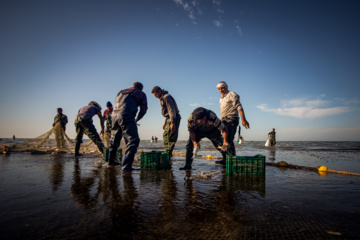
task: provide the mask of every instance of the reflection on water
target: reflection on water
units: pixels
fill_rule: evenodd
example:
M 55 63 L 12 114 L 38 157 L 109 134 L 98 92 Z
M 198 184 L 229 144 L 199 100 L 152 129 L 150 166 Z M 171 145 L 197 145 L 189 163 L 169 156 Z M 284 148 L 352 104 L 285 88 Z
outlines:
M 51 168 L 50 174 L 49 179 L 50 177 L 50 182 L 52 186 L 52 190 L 55 191 L 57 191 L 58 187 L 62 184 L 64 176 L 64 161 L 63 157 L 56 155 L 55 154 Z
M 290 169 L 284 170 L 274 167 L 266 166 L 266 177 L 256 176 L 227 176 L 223 167 L 214 165 L 214 160 L 198 158 L 193 162 L 194 171 L 181 171 L 177 170 L 184 164 L 184 157 L 174 157 L 172 169 L 166 170 L 143 170 L 123 174 L 119 167 L 109 167 L 101 162 L 101 156 L 91 155 L 75 158 L 71 155 L 42 155 L 36 156 L 24 153 L 17 153 L 2 157 L 0 167 L 0 212 L 2 213 L 0 235 L 1 239 L 56 239 L 189 239 L 253 239 L 257 238 L 270 239 L 290 238 L 295 239 L 307 238 L 328 239 L 332 237 L 327 231 L 339 233 L 349 240 L 360 234 L 360 208 L 357 201 L 360 196 L 360 178 L 329 174 L 325 179 L 317 173 Z M 288 155 L 273 149 L 266 149 L 267 161 L 282 161 Z

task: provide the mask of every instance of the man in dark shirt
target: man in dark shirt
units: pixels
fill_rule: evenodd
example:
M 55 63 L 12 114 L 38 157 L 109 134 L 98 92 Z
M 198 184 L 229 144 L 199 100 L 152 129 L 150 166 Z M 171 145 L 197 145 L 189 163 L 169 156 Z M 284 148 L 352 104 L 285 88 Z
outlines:
M 190 116 L 187 124 L 190 136 L 186 146 L 186 163 L 184 167 L 180 168 L 180 170 L 184 170 L 191 169 L 192 161 L 193 163 L 194 147 L 198 148 L 200 147 L 199 143 L 202 138 L 208 138 L 213 144 L 218 151 L 220 151 L 223 157 L 223 160 L 215 162 L 218 164 L 225 165 L 226 161 L 226 149 L 229 145 L 227 141 L 227 131 L 226 127 L 216 115 L 215 113 L 210 110 L 200 107 L 194 110 Z
M 55 140 L 57 144 L 57 148 L 60 149 L 64 149 L 65 147 L 65 141 L 64 137 L 66 126 L 67 122 L 68 124 L 68 120 L 67 116 L 62 113 L 63 112 L 62 108 L 57 108 L 57 112 L 58 114 L 54 117 L 54 121 L 52 127 L 53 125 L 54 129 Z
M 164 129 L 163 138 L 163 143 L 165 147 L 165 150 L 169 152 L 170 157 L 172 157 L 172 153 L 178 138 L 178 134 L 181 117 L 176 103 L 173 97 L 166 90 L 162 89 L 158 86 L 154 86 L 151 92 L 155 97 L 159 99 L 161 104 L 162 114 L 165 118 L 165 121 L 163 125 L 163 131 Z M 155 136 L 155 140 L 157 143 L 157 139 Z
M 54 118 L 54 122 L 52 126 L 54 127 L 57 123 L 60 123 L 62 127 L 64 130 L 65 132 L 66 125 L 68 122 L 67 116 L 62 113 L 63 112 L 62 108 L 57 108 L 57 113 L 58 113 Z
M 113 166 L 121 164 L 115 161 L 118 147 L 120 146 L 120 142 L 123 136 L 126 144 L 122 165 L 124 171 L 130 171 L 135 170 L 132 166 L 135 154 L 139 145 L 140 141 L 138 133 L 137 123 L 147 113 L 147 101 L 146 94 L 142 91 L 143 85 L 139 82 L 135 82 L 131 88 L 120 91 L 116 97 L 112 117 L 112 124 L 109 154 L 109 165 Z M 140 107 L 140 110 L 136 118 L 138 107 Z
M 96 144 L 100 152 L 103 153 L 104 146 L 98 133 L 94 125 L 92 120 L 93 116 L 97 115 L 99 117 L 101 126 L 101 134 L 105 133 L 104 132 L 104 121 L 101 114 L 101 107 L 96 101 L 91 101 L 88 105 L 83 107 L 79 110 L 74 122 L 77 134 L 76 139 L 75 152 L 75 156 L 83 156 L 79 152 L 83 137 L 84 133 Z
M 275 129 L 274 127 L 272 131 L 268 133 L 268 139 L 270 139 L 270 146 L 275 146 L 276 144 L 276 134 Z

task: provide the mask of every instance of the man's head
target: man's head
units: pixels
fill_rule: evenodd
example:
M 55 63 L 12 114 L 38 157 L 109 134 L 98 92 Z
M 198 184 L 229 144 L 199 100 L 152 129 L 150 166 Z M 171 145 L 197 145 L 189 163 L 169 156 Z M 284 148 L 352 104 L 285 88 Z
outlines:
M 198 108 L 197 108 L 193 111 L 192 115 L 195 121 L 199 122 L 197 123 L 202 123 L 202 124 L 206 123 L 207 119 L 206 114 L 206 110 L 204 108 L 200 107 Z
M 154 96 L 159 99 L 161 98 L 162 92 L 161 88 L 158 86 L 154 86 L 152 89 L 151 94 L 152 92 Z
M 110 101 L 108 101 L 106 105 L 106 106 L 108 110 L 112 110 L 113 107 Z
M 58 114 L 62 114 L 62 110 L 63 112 L 62 108 L 57 108 L 57 112 Z
M 228 91 L 228 84 L 227 86 L 226 82 L 222 81 L 218 83 L 216 87 L 217 87 L 217 88 L 221 94 L 222 95 L 226 94 Z
M 133 85 L 133 87 L 135 87 L 139 89 L 139 90 L 143 90 L 143 84 L 139 82 L 134 82 Z

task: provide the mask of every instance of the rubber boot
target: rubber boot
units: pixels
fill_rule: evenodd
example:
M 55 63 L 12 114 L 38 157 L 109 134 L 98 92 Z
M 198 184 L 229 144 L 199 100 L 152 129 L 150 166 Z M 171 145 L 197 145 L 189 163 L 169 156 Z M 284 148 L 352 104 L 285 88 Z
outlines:
M 120 163 L 116 161 L 115 161 L 117 154 L 117 149 L 113 148 L 112 148 L 110 152 L 109 150 L 109 155 L 108 162 L 109 166 L 114 166 L 121 165 L 121 163 Z
M 81 156 L 83 155 L 79 153 L 81 143 L 79 143 L 77 142 L 75 146 L 75 156 Z
M 226 152 L 221 152 L 223 156 L 223 159 L 219 161 L 216 161 L 215 164 L 222 165 L 222 166 L 226 166 Z
M 193 160 L 192 157 L 189 161 L 187 158 L 185 166 L 181 168 L 178 169 L 180 170 L 188 170 L 192 169 L 191 165 L 192 165 Z

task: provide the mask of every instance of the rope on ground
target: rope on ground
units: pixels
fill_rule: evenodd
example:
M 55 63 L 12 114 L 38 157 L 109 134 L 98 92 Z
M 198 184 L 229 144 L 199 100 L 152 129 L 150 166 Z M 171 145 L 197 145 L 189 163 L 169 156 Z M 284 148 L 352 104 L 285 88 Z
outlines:
M 360 173 L 356 173 L 344 171 L 341 171 L 329 169 L 323 166 L 315 167 L 311 167 L 301 166 L 289 164 L 284 161 L 280 161 L 282 162 L 275 163 L 271 163 L 267 162 L 266 165 L 279 167 L 282 168 L 300 169 L 301 170 L 312 171 L 322 173 L 330 173 L 346 175 L 351 176 L 355 176 L 360 177 Z

